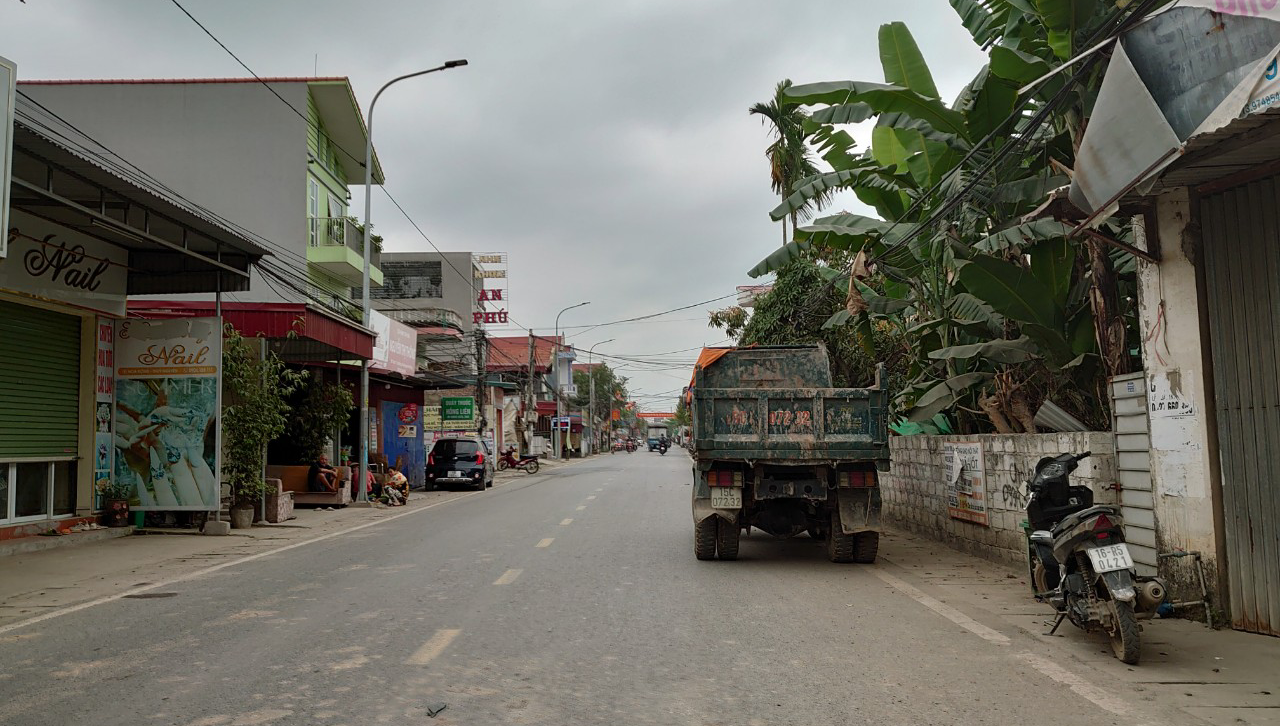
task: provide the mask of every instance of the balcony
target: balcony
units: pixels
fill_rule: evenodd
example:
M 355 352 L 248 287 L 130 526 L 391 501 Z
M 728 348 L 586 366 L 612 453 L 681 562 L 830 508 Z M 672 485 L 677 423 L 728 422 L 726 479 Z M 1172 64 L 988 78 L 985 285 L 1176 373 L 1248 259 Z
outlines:
M 309 244 L 307 252 L 307 261 L 330 276 L 352 286 L 359 287 L 362 283 L 363 259 L 363 232 L 351 219 L 343 217 L 331 218 L 320 218 L 314 217 L 309 219 Z M 370 280 L 372 286 L 382 286 L 383 274 L 380 268 L 380 250 L 376 237 L 370 259 Z

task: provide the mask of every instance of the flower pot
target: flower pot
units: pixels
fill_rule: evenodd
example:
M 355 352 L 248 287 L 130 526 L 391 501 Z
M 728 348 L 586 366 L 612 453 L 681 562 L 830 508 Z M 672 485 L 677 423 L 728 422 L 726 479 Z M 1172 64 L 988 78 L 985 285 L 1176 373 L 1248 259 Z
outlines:
M 129 526 L 129 504 L 127 500 L 123 499 L 110 499 L 105 501 L 105 508 L 103 514 L 103 525 L 110 527 L 122 527 Z
M 255 517 L 255 508 L 250 504 L 240 504 L 230 508 L 230 515 L 231 527 L 234 529 L 246 529 L 251 528 Z

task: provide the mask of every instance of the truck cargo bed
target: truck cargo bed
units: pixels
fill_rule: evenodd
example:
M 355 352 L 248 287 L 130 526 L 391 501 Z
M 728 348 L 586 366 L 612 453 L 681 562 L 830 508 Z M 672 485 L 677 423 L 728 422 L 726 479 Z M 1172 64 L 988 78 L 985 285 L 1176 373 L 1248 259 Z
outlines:
M 888 394 L 880 388 L 697 388 L 693 394 L 694 448 L 699 459 L 760 459 L 797 462 L 860 459 L 888 459 L 888 449 L 885 415 Z

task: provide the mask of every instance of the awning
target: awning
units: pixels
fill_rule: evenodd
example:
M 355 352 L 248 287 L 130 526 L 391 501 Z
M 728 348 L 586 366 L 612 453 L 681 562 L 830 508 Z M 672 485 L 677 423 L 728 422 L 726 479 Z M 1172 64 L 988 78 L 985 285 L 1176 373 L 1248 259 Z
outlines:
M 539 415 L 546 415 L 553 416 L 557 414 L 557 403 L 553 401 L 535 401 L 535 412 Z
M 370 368 L 370 381 L 380 383 L 421 390 L 446 390 L 467 388 L 468 384 L 463 381 L 430 372 L 425 372 L 414 375 L 406 375 L 389 371 L 382 371 Z
M 1211 0 L 1183 0 L 1174 6 L 1151 17 L 1124 34 L 1116 44 L 1076 159 L 1070 199 L 1075 206 L 1096 218 L 1110 214 L 1115 205 L 1136 186 L 1142 194 L 1162 171 L 1178 164 L 1196 138 L 1236 126 L 1240 120 L 1265 111 L 1280 100 L 1280 78 L 1275 70 L 1280 38 L 1280 7 L 1261 10 L 1237 3 L 1226 9 Z
M 218 291 L 241 291 L 249 289 L 249 270 L 253 262 L 268 254 L 267 250 L 169 192 L 135 178 L 127 179 L 101 162 L 52 139 L 54 130 L 40 129 L 21 120 L 14 123 L 11 206 L 129 251 L 127 294 L 205 293 Z M 29 102 L 19 97 L 18 112 L 42 118 Z M 58 133 L 73 135 L 68 129 Z
M 375 335 L 352 321 L 346 321 L 316 306 L 299 303 L 262 303 L 224 302 L 222 308 L 223 318 L 245 337 L 264 337 L 270 339 L 272 350 L 284 360 L 292 362 L 325 362 L 351 358 L 368 359 L 372 354 Z M 214 315 L 215 307 L 213 301 L 177 301 L 129 300 L 128 307 L 130 315 L 141 317 L 201 317 Z

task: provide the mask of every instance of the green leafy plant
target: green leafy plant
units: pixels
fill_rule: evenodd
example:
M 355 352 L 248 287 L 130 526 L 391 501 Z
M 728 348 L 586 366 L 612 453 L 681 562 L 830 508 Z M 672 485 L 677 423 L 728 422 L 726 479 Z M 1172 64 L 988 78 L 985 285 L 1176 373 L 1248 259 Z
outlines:
M 104 478 L 98 481 L 95 487 L 96 491 L 106 500 L 128 500 L 133 494 L 133 486 L 113 478 L 109 479 Z
M 355 404 L 352 393 L 340 385 L 322 382 L 315 374 L 305 373 L 295 396 L 295 401 L 289 419 L 290 438 L 303 463 L 314 461 L 325 449 L 326 445 L 336 432 L 348 430 L 351 412 Z
M 233 505 L 244 505 L 260 500 L 266 492 L 263 474 L 267 444 L 285 431 L 289 412 L 287 399 L 304 381 L 307 376 L 305 372 L 291 370 L 273 353 L 260 354 L 258 348 L 228 324 L 225 329 L 223 345 L 223 378 L 224 386 L 222 475 L 231 488 Z

